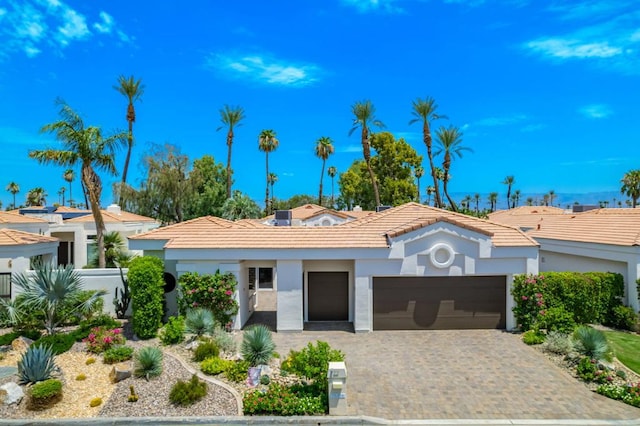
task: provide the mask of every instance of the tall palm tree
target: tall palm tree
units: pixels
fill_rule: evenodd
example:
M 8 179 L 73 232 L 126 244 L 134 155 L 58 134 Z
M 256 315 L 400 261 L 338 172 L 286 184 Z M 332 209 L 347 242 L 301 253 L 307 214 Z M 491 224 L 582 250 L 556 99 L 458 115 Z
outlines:
M 465 209 L 470 210 L 470 205 L 472 198 L 470 195 L 466 195 L 463 201 Z
M 27 196 L 27 206 L 42 206 L 46 205 L 46 198 L 48 194 L 46 192 L 43 187 L 36 187 L 28 191 Z
M 549 206 L 549 202 L 550 196 L 549 194 L 544 194 L 543 197 L 543 202 L 544 206 Z
M 54 164 L 60 166 L 72 167 L 79 163 L 81 167 L 81 178 L 87 190 L 90 202 L 90 206 L 96 227 L 96 236 L 99 259 L 98 264 L 100 268 L 105 268 L 104 236 L 105 226 L 100 207 L 100 200 L 102 192 L 102 186 L 101 179 L 95 170 L 103 170 L 112 175 L 117 175 L 114 159 L 116 149 L 125 143 L 125 133 L 120 133 L 104 137 L 99 127 L 92 126 L 86 127 L 81 117 L 67 104 L 59 100 L 57 104 L 61 107 L 59 113 L 61 120 L 43 126 L 41 131 L 55 134 L 57 139 L 62 142 L 63 149 L 31 150 L 28 156 L 42 164 Z
M 316 141 L 315 150 L 315 155 L 322 160 L 322 165 L 319 189 L 318 205 L 322 206 L 323 180 L 325 168 L 326 161 L 330 155 L 334 153 L 334 148 L 332 139 L 330 137 L 322 136 Z
M 269 198 L 269 153 L 275 151 L 279 145 L 279 141 L 276 137 L 276 131 L 269 129 L 263 129 L 259 135 L 258 141 L 259 145 L 259 150 L 265 153 L 266 159 L 266 182 L 265 205 L 265 212 L 267 215 L 270 214 Z
M 498 195 L 498 193 L 496 192 L 491 192 L 488 197 L 488 198 L 490 205 L 490 209 L 493 213 L 495 211 L 497 203 Z
M 553 206 L 555 198 L 557 197 L 554 190 L 550 190 L 548 194 L 549 198 L 549 205 Z
M 141 79 L 136 80 L 134 76 L 126 77 L 122 75 L 118 77 L 118 84 L 112 87 L 128 99 L 128 104 L 126 118 L 128 125 L 128 135 L 127 139 L 128 145 L 122 176 L 122 185 L 126 184 L 127 177 L 132 148 L 134 143 L 133 134 L 133 124 L 136 120 L 136 115 L 134 106 L 134 102 L 140 99 L 144 92 L 144 86 L 141 82 Z M 122 208 L 123 202 L 121 194 L 119 202 Z
M 418 203 L 421 203 L 420 181 L 421 177 L 423 177 L 424 175 L 424 168 L 420 166 L 420 167 L 415 168 L 414 173 L 415 178 L 416 176 L 417 184 L 417 199 Z
M 409 122 L 409 125 L 420 121 L 423 126 L 423 141 L 427 149 L 427 154 L 429 161 L 430 171 L 433 181 L 435 200 L 435 207 L 443 208 L 443 203 L 439 191 L 438 179 L 436 173 L 434 162 L 434 158 L 430 125 L 432 121 L 439 119 L 448 118 L 444 115 L 441 115 L 436 112 L 438 107 L 433 97 L 427 97 L 424 99 L 418 98 L 412 102 L 412 114 L 416 117 Z
M 514 176 L 510 175 L 511 176 L 506 176 L 506 177 L 502 183 L 508 186 L 507 195 L 507 208 L 509 209 L 512 207 L 510 206 L 511 194 L 512 186 L 515 181 L 515 180 Z
M 534 202 L 534 201 L 533 197 L 527 197 L 526 201 L 525 202 L 527 206 L 533 206 Z
M 271 203 L 270 201 L 271 208 L 273 208 L 275 199 L 274 186 L 277 181 L 278 181 L 278 177 L 276 173 L 270 172 L 267 179 L 268 183 L 269 186 L 270 184 L 271 192 Z
M 427 203 L 425 204 L 430 205 L 431 203 L 431 198 L 434 193 L 435 193 L 435 189 L 433 186 L 429 185 L 426 189 L 427 197 Z
M 337 169 L 335 166 L 331 166 L 327 168 L 327 173 L 331 179 L 332 183 L 332 185 L 331 190 L 332 188 L 331 197 L 331 208 L 334 208 L 335 204 L 334 197 L 334 179 L 337 173 Z
M 61 198 L 58 200 L 61 201 L 61 204 L 59 205 L 64 206 L 65 204 L 65 194 L 66 188 L 63 186 L 59 189 L 58 194 Z
M 518 206 L 521 196 L 521 191 L 519 190 L 515 190 L 513 196 L 513 198 L 514 202 L 512 207 L 514 208 Z
M 239 106 L 231 107 L 228 105 L 224 105 L 224 107 L 219 110 L 221 121 L 224 124 L 216 130 L 220 131 L 223 128 L 227 128 L 227 136 L 226 143 L 228 148 L 227 157 L 227 166 L 226 170 L 227 180 L 227 198 L 231 198 L 232 174 L 231 164 L 232 154 L 232 148 L 234 136 L 234 128 L 241 125 L 241 122 L 245 117 L 243 108 Z
M 16 182 L 12 181 L 7 185 L 6 190 L 12 194 L 13 196 L 13 203 L 12 208 L 15 209 L 16 207 L 16 195 L 19 191 L 20 193 L 20 188 L 18 184 Z
M 453 211 L 458 211 L 455 203 L 448 193 L 448 183 L 450 179 L 450 175 L 449 173 L 452 160 L 457 157 L 462 159 L 462 153 L 465 151 L 473 152 L 471 148 L 462 146 L 462 133 L 456 126 L 449 126 L 448 128 L 440 127 L 436 132 L 437 141 L 439 146 L 434 154 L 438 155 L 443 152 L 444 156 L 442 166 L 444 176 L 443 183 L 443 191 L 449 202 Z
M 72 202 L 72 183 L 75 178 L 75 174 L 73 170 L 74 169 L 68 169 L 63 173 L 63 177 L 65 181 L 69 183 L 69 198 L 68 196 L 69 205 L 71 208 Z
M 640 169 L 636 170 L 631 170 L 624 174 L 621 180 L 622 185 L 621 188 L 621 193 L 631 198 L 631 207 L 636 208 L 638 201 L 640 197 Z
M 361 142 L 363 151 L 363 155 L 370 177 L 374 194 L 376 206 L 380 206 L 380 196 L 378 187 L 374 172 L 371 165 L 370 138 L 370 126 L 381 128 L 385 127 L 383 123 L 375 117 L 375 108 L 370 100 L 356 102 L 352 107 L 352 112 L 355 117 L 353 122 L 353 126 L 349 133 L 350 136 L 359 126 L 361 130 Z
M 479 193 L 475 193 L 474 195 L 475 209 L 476 214 L 480 213 L 479 212 L 479 202 L 481 197 Z

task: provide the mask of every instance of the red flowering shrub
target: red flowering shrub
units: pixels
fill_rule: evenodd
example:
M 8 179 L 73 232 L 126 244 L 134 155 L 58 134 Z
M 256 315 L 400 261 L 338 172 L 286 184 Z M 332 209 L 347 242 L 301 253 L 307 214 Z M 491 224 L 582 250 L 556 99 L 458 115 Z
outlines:
M 121 328 L 108 329 L 103 327 L 97 327 L 92 329 L 87 338 L 83 339 L 83 341 L 87 346 L 87 351 L 98 354 L 107 350 L 114 346 L 124 345 L 126 341 Z
M 212 312 L 216 321 L 221 325 L 227 328 L 231 328 L 231 321 L 233 317 L 238 311 L 239 305 L 235 298 L 235 292 L 237 284 L 236 277 L 231 273 L 227 273 L 223 274 L 218 271 L 214 274 L 200 275 L 197 273 L 186 273 L 181 276 L 179 280 L 181 295 L 178 301 L 181 313 L 186 315 L 186 310 L 190 308 L 200 307 L 208 309 Z

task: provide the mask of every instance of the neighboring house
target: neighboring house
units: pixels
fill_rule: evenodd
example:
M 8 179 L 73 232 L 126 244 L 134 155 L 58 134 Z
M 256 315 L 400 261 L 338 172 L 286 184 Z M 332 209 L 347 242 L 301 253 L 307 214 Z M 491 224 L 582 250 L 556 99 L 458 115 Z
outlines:
M 265 225 L 286 226 L 334 226 L 349 222 L 373 213 L 375 212 L 364 212 L 360 209 L 354 212 L 348 211 L 338 211 L 313 204 L 307 204 L 288 210 L 281 210 L 272 215 L 266 217 L 260 221 Z
M 538 244 L 522 232 L 512 227 L 415 203 L 409 203 L 335 226 L 269 226 L 243 221 L 233 222 L 214 217 L 199 218 L 130 237 L 130 247 L 164 259 L 166 272 L 176 278 L 185 272 L 214 273 L 218 270 L 235 274 L 238 280 L 238 299 L 240 309 L 234 323 L 235 329 L 244 326 L 256 306 L 257 288 L 269 284 L 277 294 L 277 331 L 302 331 L 306 322 L 343 321 L 352 323 L 356 332 L 391 329 L 514 328 L 513 301 L 510 292 L 514 274 L 538 273 Z M 167 295 L 167 307 L 176 310 L 176 290 Z
M 604 208 L 575 213 L 570 211 L 547 210 L 550 208 L 520 208 L 489 214 L 491 220 L 516 227 L 524 231 L 540 244 L 540 271 L 576 271 L 580 272 L 595 271 L 608 271 L 622 274 L 625 281 L 625 304 L 639 310 L 638 295 L 636 282 L 640 276 L 640 209 L 624 208 Z

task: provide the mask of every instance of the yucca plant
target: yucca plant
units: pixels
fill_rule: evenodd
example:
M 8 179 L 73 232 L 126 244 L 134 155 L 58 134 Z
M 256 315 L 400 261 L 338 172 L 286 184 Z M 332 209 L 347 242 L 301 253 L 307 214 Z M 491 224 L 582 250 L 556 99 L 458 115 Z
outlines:
M 272 357 L 275 349 L 275 345 L 272 339 L 271 331 L 266 326 L 259 324 L 248 329 L 244 332 L 243 339 L 241 346 L 241 353 L 244 359 L 247 361 L 253 366 L 264 364 L 268 364 Z
M 50 378 L 57 367 L 55 363 L 55 358 L 51 346 L 34 346 L 30 346 L 17 363 L 19 379 L 20 384 L 31 384 L 46 380 Z
M 210 310 L 202 308 L 196 308 L 194 309 L 189 309 L 186 314 L 185 323 L 185 329 L 187 333 L 195 334 L 198 337 L 207 334 L 213 333 L 215 326 L 215 322 L 213 314 Z
M 153 377 L 159 376 L 162 372 L 162 365 L 163 357 L 162 352 L 159 348 L 147 346 L 139 350 L 134 357 L 134 375 L 137 377 L 144 377 L 148 380 Z
M 596 360 L 609 359 L 611 358 L 610 349 L 605 335 L 602 331 L 586 326 L 580 326 L 574 332 L 573 337 L 575 350 L 582 355 Z

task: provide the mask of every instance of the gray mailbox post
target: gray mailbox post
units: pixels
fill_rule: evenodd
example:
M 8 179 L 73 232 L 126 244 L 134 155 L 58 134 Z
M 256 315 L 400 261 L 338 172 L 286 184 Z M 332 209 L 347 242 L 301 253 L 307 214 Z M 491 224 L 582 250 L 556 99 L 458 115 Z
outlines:
M 329 362 L 328 373 L 328 389 L 329 415 L 347 415 L 347 390 L 346 386 L 347 372 L 346 366 L 344 362 Z

